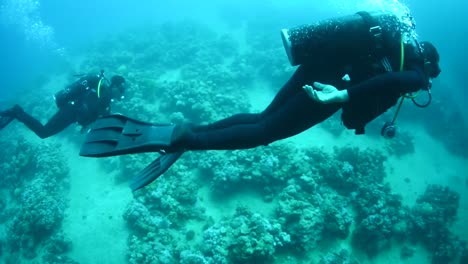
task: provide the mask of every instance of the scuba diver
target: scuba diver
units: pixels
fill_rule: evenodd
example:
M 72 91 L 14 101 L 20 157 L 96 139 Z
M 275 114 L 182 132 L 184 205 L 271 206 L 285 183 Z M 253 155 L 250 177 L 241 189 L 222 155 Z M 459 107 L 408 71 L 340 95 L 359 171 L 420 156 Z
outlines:
M 48 121 L 44 126 L 35 118 L 25 112 L 21 106 L 15 105 L 11 108 L 0 112 L 0 129 L 4 128 L 15 119 L 23 123 L 38 136 L 43 139 L 56 134 L 62 131 L 70 125 L 76 122 L 85 128 L 101 116 L 110 114 L 110 103 L 115 98 L 120 100 L 123 99 L 123 94 L 125 90 L 125 80 L 122 76 L 116 75 L 109 80 L 104 75 L 104 70 L 98 74 L 93 74 L 83 75 L 76 81 L 54 95 L 54 99 L 57 106 L 58 110 Z M 116 94 L 113 90 L 117 90 Z
M 134 191 L 150 183 L 166 171 L 185 151 L 206 150 L 223 150 L 246 149 L 264 145 L 296 135 L 327 119 L 342 108 L 342 123 L 349 129 L 354 129 L 356 134 L 364 134 L 366 124 L 385 112 L 391 107 L 397 104 L 399 99 L 409 97 L 419 106 L 424 107 L 430 103 L 430 91 L 432 80 L 440 75 L 439 55 L 435 47 L 429 42 L 418 42 L 411 33 L 414 28 L 406 28 L 402 21 L 393 14 L 360 12 L 353 15 L 322 21 L 312 25 L 308 25 L 282 30 L 281 35 L 289 60 L 293 66 L 299 65 L 292 77 L 288 80 L 265 110 L 260 113 L 241 113 L 207 125 L 201 125 L 186 123 L 178 125 L 168 124 L 156 124 L 139 121 L 122 115 L 112 115 L 98 119 L 87 135 L 80 151 L 80 156 L 93 157 L 103 157 L 148 152 L 159 152 L 160 156 L 134 177 L 129 187 Z M 420 90 L 427 91 L 429 100 L 422 106 L 409 95 Z M 386 124 L 382 130 L 382 135 L 388 138 L 395 134 L 394 120 Z

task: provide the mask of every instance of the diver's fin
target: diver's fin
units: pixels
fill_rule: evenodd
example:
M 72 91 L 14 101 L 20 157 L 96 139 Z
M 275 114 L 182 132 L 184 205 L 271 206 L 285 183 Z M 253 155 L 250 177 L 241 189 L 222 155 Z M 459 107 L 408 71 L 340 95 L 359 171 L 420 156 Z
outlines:
M 105 157 L 128 154 L 147 152 L 158 152 L 165 148 L 170 146 L 172 134 L 175 126 L 171 124 L 155 124 L 139 121 L 119 114 L 115 114 L 100 118 L 93 123 L 91 128 L 88 132 L 80 151 L 80 156 L 93 157 Z
M 144 187 L 149 184 L 155 180 L 169 169 L 180 157 L 184 152 L 178 152 L 163 154 L 151 163 L 145 168 L 136 175 L 135 175 L 130 184 L 130 188 L 134 191 Z
M 16 118 L 9 116 L 0 116 L 0 130 L 1 130 L 14 120 Z

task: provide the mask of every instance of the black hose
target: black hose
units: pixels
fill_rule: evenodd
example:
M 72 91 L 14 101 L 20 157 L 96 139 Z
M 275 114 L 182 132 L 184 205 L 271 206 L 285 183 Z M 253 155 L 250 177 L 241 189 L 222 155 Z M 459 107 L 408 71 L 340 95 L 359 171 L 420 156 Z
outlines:
M 411 99 L 416 106 L 421 108 L 425 108 L 430 105 L 431 101 L 432 101 L 432 97 L 430 89 L 427 90 L 428 95 L 428 99 L 426 103 L 422 104 L 418 103 L 415 99 L 416 98 L 411 98 Z

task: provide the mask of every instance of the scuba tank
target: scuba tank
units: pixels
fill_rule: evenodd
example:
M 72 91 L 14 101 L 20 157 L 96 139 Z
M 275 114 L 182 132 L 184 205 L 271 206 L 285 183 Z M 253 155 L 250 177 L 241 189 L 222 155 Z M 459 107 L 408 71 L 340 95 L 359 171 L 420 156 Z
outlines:
M 104 70 L 101 70 L 100 74 L 97 75 L 97 79 L 93 81 L 93 79 L 88 75 L 81 74 L 73 76 L 81 77 L 75 82 L 64 89 L 59 91 L 54 95 L 54 99 L 56 104 L 58 108 L 60 108 L 68 104 L 73 104 L 82 97 L 84 92 L 90 90 L 90 86 L 92 87 L 96 86 L 96 92 L 99 98 L 100 97 L 101 89 L 101 85 L 106 79 L 104 76 Z
M 58 108 L 61 108 L 66 105 L 70 103 L 70 104 L 74 104 L 74 102 L 81 92 L 81 84 L 72 84 L 66 88 L 57 92 L 53 97 Z
M 355 14 L 321 21 L 314 24 L 298 26 L 290 29 L 281 29 L 281 35 L 284 47 L 290 62 L 292 66 L 303 64 L 312 64 L 318 67 L 329 66 L 343 66 L 348 63 L 372 57 L 377 58 L 381 58 L 384 50 L 393 47 L 398 47 L 404 27 L 403 23 L 393 14 L 385 13 L 377 13 L 359 12 Z
M 70 101 L 68 90 L 69 89 L 65 89 L 58 91 L 53 97 L 57 107 L 60 108 L 61 108 L 65 105 Z

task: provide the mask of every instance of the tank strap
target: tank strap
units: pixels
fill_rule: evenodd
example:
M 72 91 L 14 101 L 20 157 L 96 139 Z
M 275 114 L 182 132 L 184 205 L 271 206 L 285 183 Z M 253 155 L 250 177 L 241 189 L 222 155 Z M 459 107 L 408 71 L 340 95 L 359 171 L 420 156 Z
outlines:
M 379 24 L 378 20 L 373 17 L 369 12 L 363 11 L 357 12 L 357 14 L 361 16 L 364 22 L 368 26 L 369 30 L 370 38 L 372 42 L 373 48 L 372 54 L 370 55 L 373 55 L 380 59 L 384 56 L 384 52 L 383 49 L 384 45 L 383 40 L 383 34 L 381 26 Z
M 384 68 L 386 72 L 392 72 L 393 70 L 393 69 L 389 61 L 388 57 L 385 57 L 381 59 L 381 63 Z

